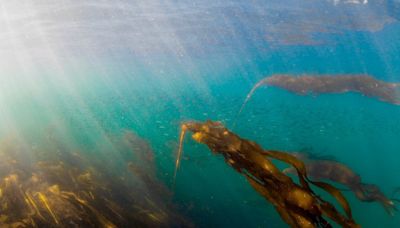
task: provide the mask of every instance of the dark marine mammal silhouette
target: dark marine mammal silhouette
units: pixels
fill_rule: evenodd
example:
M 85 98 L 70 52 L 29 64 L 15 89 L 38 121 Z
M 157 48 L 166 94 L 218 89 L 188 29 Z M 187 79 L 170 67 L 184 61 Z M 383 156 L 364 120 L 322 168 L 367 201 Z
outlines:
M 239 115 L 256 90 L 262 86 L 272 86 L 281 88 L 299 95 L 306 95 L 313 94 L 311 95 L 328 94 L 337 94 L 349 92 L 356 92 L 368 97 L 376 98 L 381 101 L 390 103 L 396 105 L 400 105 L 400 83 L 392 83 L 379 80 L 367 74 L 352 74 L 330 75 L 302 75 L 300 76 L 284 74 L 277 74 L 262 79 L 254 86 L 248 94 L 238 114 Z
M 341 163 L 336 160 L 332 160 L 320 159 L 314 157 L 310 157 L 307 153 L 302 153 L 296 152 L 291 154 L 295 156 L 299 159 L 304 162 L 306 169 L 308 175 L 314 180 L 329 180 L 333 182 L 341 184 L 349 188 L 361 202 L 379 202 L 390 215 L 394 215 L 394 211 L 397 211 L 394 201 L 398 202 L 398 199 L 389 199 L 380 189 L 377 185 L 371 184 L 363 183 L 361 177 L 356 173 L 349 167 Z M 295 174 L 296 170 L 292 168 L 287 168 L 282 172 Z

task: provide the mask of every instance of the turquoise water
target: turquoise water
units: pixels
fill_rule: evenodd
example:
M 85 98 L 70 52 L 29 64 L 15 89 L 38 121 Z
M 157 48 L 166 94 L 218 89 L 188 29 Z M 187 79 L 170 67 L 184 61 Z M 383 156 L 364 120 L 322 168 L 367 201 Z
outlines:
M 209 119 L 221 121 L 229 128 L 233 127 L 234 119 L 247 94 L 255 83 L 264 77 L 276 73 L 307 74 L 333 74 L 366 73 L 385 81 L 400 81 L 400 25 L 398 21 L 387 24 L 380 31 L 370 31 L 345 29 L 333 34 L 322 34 L 320 39 L 330 42 L 314 45 L 297 44 L 275 45 L 266 39 L 259 27 L 249 23 L 257 20 L 244 20 L 233 16 L 235 12 L 244 13 L 247 19 L 255 12 L 264 12 L 256 4 L 231 4 L 233 10 L 225 14 L 225 23 L 233 27 L 237 37 L 225 38 L 224 33 L 212 33 L 221 29 L 221 22 L 209 22 L 217 27 L 206 31 L 194 47 L 193 34 L 183 43 L 184 55 L 168 48 L 170 40 L 151 38 L 164 44 L 162 50 L 134 51 L 127 37 L 121 38 L 130 47 L 108 47 L 101 51 L 71 49 L 72 54 L 54 51 L 61 56 L 55 61 L 49 62 L 38 59 L 30 52 L 21 61 L 32 61 L 21 69 L 5 66 L 1 76 L 0 109 L 0 136 L 19 135 L 32 147 L 42 143 L 43 136 L 52 135 L 65 144 L 68 150 L 76 150 L 96 156 L 100 154 L 116 163 L 121 162 L 116 149 L 111 142 L 113 137 L 129 129 L 148 141 L 154 151 L 158 177 L 174 192 L 173 201 L 179 212 L 199 227 L 287 227 L 272 206 L 253 190 L 244 178 L 227 165 L 222 157 L 213 155 L 205 146 L 196 143 L 188 137 L 184 143 L 184 157 L 174 185 L 172 179 L 177 148 L 180 123 L 191 120 L 202 121 Z M 263 88 L 258 90 L 238 118 L 234 131 L 242 137 L 255 141 L 266 148 L 288 151 L 310 150 L 314 153 L 333 156 L 356 171 L 365 182 L 377 184 L 387 195 L 400 185 L 400 160 L 398 154 L 400 150 L 400 107 L 386 103 L 354 93 L 335 95 L 301 96 L 276 88 Z M 400 227 L 400 215 L 389 216 L 378 203 L 363 203 L 357 200 L 351 192 L 345 192 L 352 207 L 355 220 L 364 227 Z M 222 6 L 215 12 L 225 12 Z

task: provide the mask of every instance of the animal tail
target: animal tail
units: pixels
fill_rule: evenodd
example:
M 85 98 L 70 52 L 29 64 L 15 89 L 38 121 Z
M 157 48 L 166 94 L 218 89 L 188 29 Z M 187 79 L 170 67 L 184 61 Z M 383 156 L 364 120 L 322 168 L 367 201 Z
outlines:
M 233 127 L 231 128 L 234 128 L 236 124 L 238 118 L 243 110 L 245 106 L 248 102 L 257 89 L 261 86 L 267 83 L 267 81 L 268 77 L 261 79 L 257 84 L 253 86 L 253 87 L 247 95 L 245 100 L 242 105 L 234 120 Z
M 377 185 L 361 183 L 360 187 L 361 187 L 362 190 L 364 195 L 364 199 L 362 199 L 358 198 L 362 201 L 367 202 L 371 202 L 375 201 L 380 203 L 384 208 L 387 213 L 392 216 L 394 216 L 395 212 L 398 211 L 397 206 L 396 208 L 395 202 L 400 203 L 399 199 L 394 198 L 395 195 L 400 189 L 396 189 L 393 194 L 391 198 L 386 197 L 381 191 Z

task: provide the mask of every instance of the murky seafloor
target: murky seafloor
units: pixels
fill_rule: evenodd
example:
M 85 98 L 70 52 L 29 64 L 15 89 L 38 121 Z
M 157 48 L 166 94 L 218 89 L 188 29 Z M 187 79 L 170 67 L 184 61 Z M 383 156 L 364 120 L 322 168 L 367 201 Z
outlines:
M 321 76 L 325 75 L 366 74 L 382 82 L 400 83 L 400 2 L 395 0 L 357 1 L 290 0 L 285 3 L 278 1 L 127 1 L 61 1 L 36 0 L 0 3 L 0 81 L 0 227 L 287 227 L 273 206 L 252 188 L 244 176 L 230 167 L 222 156 L 211 152 L 208 147 L 187 136 L 183 143 L 183 154 L 180 167 L 174 179 L 175 161 L 178 149 L 181 124 L 188 121 L 218 121 L 241 137 L 254 141 L 264 148 L 290 152 L 304 152 L 333 159 L 349 167 L 367 183 L 376 185 L 389 198 L 399 198 L 400 174 L 400 106 L 355 92 L 311 94 L 304 95 L 273 86 L 262 86 L 253 95 L 239 116 L 239 110 L 252 87 L 262 78 L 277 74 Z M 342 192 L 349 202 L 355 221 L 363 227 L 400 227 L 400 216 L 397 210 L 391 215 L 377 202 L 360 202 L 350 190 Z M 331 196 L 315 188 L 324 199 L 334 202 Z M 279 168 L 284 168 L 284 164 L 276 163 Z M 400 207 L 400 203 L 394 200 L 395 206 Z M 341 189 L 343 185 L 332 183 Z

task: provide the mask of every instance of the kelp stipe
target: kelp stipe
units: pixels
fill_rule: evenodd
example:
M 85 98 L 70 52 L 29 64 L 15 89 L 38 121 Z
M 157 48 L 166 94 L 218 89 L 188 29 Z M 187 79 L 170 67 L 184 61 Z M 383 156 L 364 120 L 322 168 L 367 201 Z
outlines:
M 173 179 L 173 185 L 175 185 L 176 180 L 176 176 L 179 168 L 182 156 L 183 150 L 183 143 L 185 135 L 187 130 L 187 126 L 184 124 L 182 124 L 181 129 L 179 140 L 179 144 L 177 156 L 175 163 L 175 167 Z

